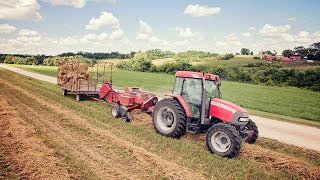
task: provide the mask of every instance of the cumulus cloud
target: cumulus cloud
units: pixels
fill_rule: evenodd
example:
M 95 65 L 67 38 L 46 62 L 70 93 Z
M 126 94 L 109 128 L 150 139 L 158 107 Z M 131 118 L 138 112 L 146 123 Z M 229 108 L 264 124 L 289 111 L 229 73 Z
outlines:
M 118 29 L 114 31 L 113 31 L 110 36 L 110 39 L 115 40 L 119 40 L 123 38 L 124 36 L 124 31 L 122 29 Z
M 37 43 L 41 42 L 42 38 L 42 35 L 38 32 L 33 30 L 27 29 L 21 29 L 18 34 L 17 40 L 20 42 L 27 43 Z
M 229 47 L 233 46 L 234 47 L 238 47 L 242 45 L 242 44 L 239 40 L 239 38 L 238 38 L 236 33 L 232 33 L 230 34 L 229 34 L 224 37 L 224 41 L 217 41 L 216 44 L 218 46 Z
M 176 28 L 175 30 L 178 32 L 178 36 L 184 38 L 193 38 L 195 37 L 195 33 L 193 33 L 189 27 L 185 28 L 177 27 Z
M 242 36 L 246 37 L 250 37 L 251 35 L 251 33 L 249 32 L 246 32 L 242 33 Z
M 270 37 L 268 38 L 280 37 L 284 34 L 288 33 L 291 29 L 291 26 L 290 25 L 286 25 L 274 26 L 267 24 L 266 24 L 260 29 L 259 33 L 264 37 Z
M 254 31 L 256 28 L 252 26 L 250 27 L 249 28 L 250 31 Z
M 106 27 L 119 28 L 120 26 L 119 20 L 111 13 L 105 11 L 100 13 L 102 14 L 97 18 L 92 18 L 89 22 L 89 24 L 85 26 L 85 29 L 90 30 L 97 30 L 101 28 L 102 27 Z
M 35 0 L 5 0 L 0 2 L 0 19 L 10 20 L 11 19 L 19 20 L 26 19 L 30 19 L 36 21 L 38 21 L 42 19 L 41 14 L 40 16 L 39 9 L 40 7 L 37 1 Z
M 152 33 L 153 29 L 152 31 L 151 25 L 150 27 L 146 22 L 140 20 L 139 22 L 140 26 L 139 33 L 136 39 L 145 40 L 143 39 L 148 39 Z
M 53 5 L 64 5 L 71 6 L 77 8 L 81 8 L 85 6 L 86 4 L 86 0 L 46 0 L 48 1 Z
M 68 37 L 64 38 L 60 38 L 59 43 L 60 45 L 67 46 L 78 44 L 79 40 L 78 42 L 78 39 L 71 37 Z
M 216 14 L 218 14 L 221 10 L 221 8 L 219 7 L 214 7 L 202 6 L 198 4 L 194 4 L 196 5 L 189 5 L 185 8 L 184 13 L 185 14 L 189 15 L 193 17 L 210 16 Z
M 11 33 L 15 31 L 17 29 L 15 27 L 8 24 L 0 24 L 0 33 Z
M 109 3 L 114 4 L 118 3 L 120 0 L 107 0 Z

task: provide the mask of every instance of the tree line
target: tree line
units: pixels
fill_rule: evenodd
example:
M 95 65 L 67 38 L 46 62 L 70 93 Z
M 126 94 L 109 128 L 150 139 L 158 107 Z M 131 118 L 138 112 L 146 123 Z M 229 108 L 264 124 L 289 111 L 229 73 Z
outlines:
M 291 49 L 287 49 L 282 52 L 282 55 L 285 57 L 289 57 L 294 55 L 298 55 L 304 57 L 302 58 L 306 57 L 309 60 L 320 60 L 320 42 L 318 42 L 311 44 L 309 47 L 305 48 L 304 46 L 300 46 L 296 47 L 292 50 Z

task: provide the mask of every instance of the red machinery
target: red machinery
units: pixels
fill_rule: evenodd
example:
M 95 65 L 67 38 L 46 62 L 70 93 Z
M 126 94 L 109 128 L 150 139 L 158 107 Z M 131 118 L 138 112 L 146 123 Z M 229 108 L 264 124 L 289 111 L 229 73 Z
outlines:
M 84 95 L 89 96 L 98 97 L 109 102 L 110 103 L 114 104 L 111 110 L 113 117 L 117 118 L 122 117 L 124 121 L 128 122 L 131 118 L 129 112 L 136 109 L 139 109 L 151 115 L 154 105 L 158 102 L 158 98 L 154 94 L 142 91 L 138 88 L 127 88 L 123 91 L 115 90 L 112 87 L 112 63 L 99 63 L 94 66 L 93 65 L 89 66 L 89 69 L 85 72 L 88 76 L 86 79 L 82 78 L 78 78 L 85 73 L 84 72 L 79 72 L 80 67 L 85 64 L 77 62 L 60 62 L 58 69 L 58 76 L 57 76 L 59 86 L 62 90 L 62 94 L 65 95 L 69 92 L 72 92 L 76 94 L 76 100 L 78 101 L 82 100 Z M 63 83 L 67 80 L 72 80 L 72 83 Z M 59 80 L 62 80 L 62 82 L 59 83 Z M 63 69 L 65 72 L 61 73 Z
M 124 120 L 128 122 L 131 118 L 129 112 L 135 109 L 140 109 L 144 112 L 151 114 L 154 106 L 158 101 L 158 99 L 154 94 L 145 92 L 140 90 L 139 88 L 126 88 L 123 92 L 115 90 L 113 90 L 111 84 L 107 83 L 106 83 L 101 86 L 99 97 L 102 99 L 106 100 L 111 103 L 116 104 L 112 106 L 111 112 L 113 117 L 117 118 L 122 116 Z

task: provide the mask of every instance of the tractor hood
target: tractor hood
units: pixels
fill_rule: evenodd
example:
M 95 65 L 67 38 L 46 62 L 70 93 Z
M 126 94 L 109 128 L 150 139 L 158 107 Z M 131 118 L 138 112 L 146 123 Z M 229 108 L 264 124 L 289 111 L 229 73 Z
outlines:
M 247 110 L 237 105 L 227 101 L 215 98 L 214 97 L 211 101 L 210 106 L 210 116 L 217 118 L 225 122 L 237 125 L 244 125 L 248 122 L 249 118 L 249 115 Z

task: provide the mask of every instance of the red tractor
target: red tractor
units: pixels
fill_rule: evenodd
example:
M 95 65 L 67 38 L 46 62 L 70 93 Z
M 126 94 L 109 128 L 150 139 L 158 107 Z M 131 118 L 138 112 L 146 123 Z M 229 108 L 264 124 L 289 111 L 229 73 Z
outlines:
M 258 129 L 255 123 L 250 119 L 247 110 L 234 104 L 220 99 L 221 95 L 219 88 L 221 84 L 218 76 L 212 74 L 184 71 L 179 71 L 175 73 L 176 79 L 172 94 L 166 94 L 169 98 L 163 99 L 156 104 L 153 110 L 153 123 L 154 127 L 159 134 L 169 137 L 175 138 L 179 138 L 187 132 L 192 133 L 206 133 L 206 144 L 209 151 L 224 157 L 232 158 L 239 154 L 242 142 L 255 143 L 258 137 Z

